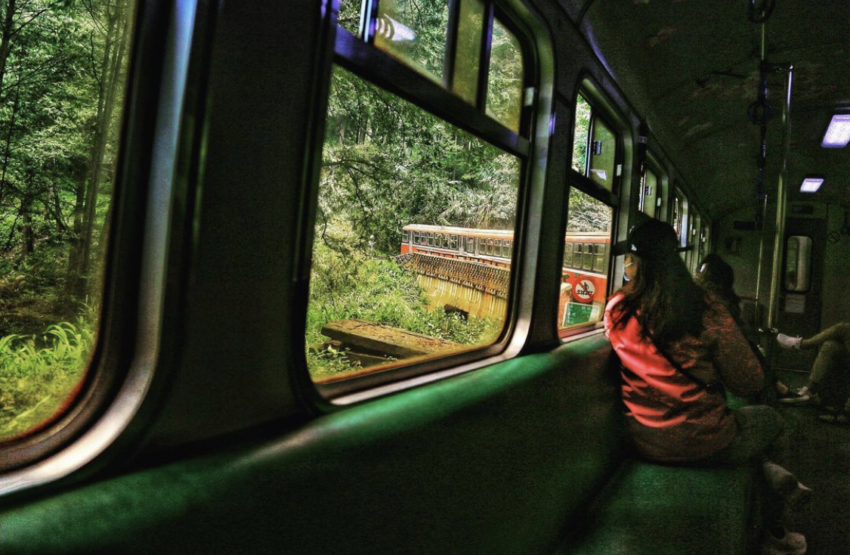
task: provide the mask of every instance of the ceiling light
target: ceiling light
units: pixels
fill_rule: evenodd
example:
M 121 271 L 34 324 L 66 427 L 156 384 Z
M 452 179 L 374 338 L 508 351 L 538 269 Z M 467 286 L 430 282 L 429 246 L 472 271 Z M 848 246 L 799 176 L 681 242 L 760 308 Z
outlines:
M 833 116 L 822 142 L 823 148 L 844 148 L 850 141 L 850 114 L 837 114 Z
M 816 192 L 820 188 L 824 181 L 824 178 L 814 177 L 806 177 L 803 181 L 800 188 L 800 192 L 807 193 L 812 193 Z

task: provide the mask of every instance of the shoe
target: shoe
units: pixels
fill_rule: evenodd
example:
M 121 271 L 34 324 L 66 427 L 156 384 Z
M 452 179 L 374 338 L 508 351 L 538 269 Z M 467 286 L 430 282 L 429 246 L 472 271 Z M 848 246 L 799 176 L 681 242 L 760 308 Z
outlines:
M 817 395 L 806 386 L 804 386 L 798 389 L 792 389 L 787 393 L 785 397 L 778 399 L 779 402 L 785 404 L 803 404 L 811 402 Z
M 765 532 L 761 545 L 761 555 L 804 555 L 807 549 L 807 545 L 804 535 L 786 530 L 782 539 L 774 537 L 770 532 Z
M 783 348 L 788 349 L 800 350 L 802 338 L 798 336 L 799 337 L 792 337 L 781 333 L 777 335 L 777 341 Z
M 785 496 L 785 504 L 793 511 L 797 511 L 801 509 L 810 502 L 813 494 L 812 490 L 801 483 L 799 481 L 791 493 Z
M 847 412 L 841 411 L 843 412 L 835 414 L 831 413 L 827 413 L 819 415 L 818 417 L 821 421 L 833 424 L 846 426 L 846 425 L 850 424 L 850 416 Z

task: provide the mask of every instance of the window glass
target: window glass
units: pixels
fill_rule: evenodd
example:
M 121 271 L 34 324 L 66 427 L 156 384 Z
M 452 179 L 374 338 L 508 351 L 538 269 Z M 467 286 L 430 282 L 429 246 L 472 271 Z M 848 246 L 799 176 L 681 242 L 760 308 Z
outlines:
M 449 9 L 449 0 L 383 0 L 379 3 L 374 42 L 375 46 L 387 52 L 418 71 L 438 82 L 442 82 L 446 50 Z
M 576 104 L 576 115 L 574 131 L 574 139 L 572 161 L 572 169 L 583 175 L 586 173 L 587 147 L 590 126 L 591 108 L 583 96 L 579 95 Z
M 582 264 L 582 268 L 586 270 L 592 270 L 593 266 L 594 253 L 592 244 L 584 244 L 584 252 Z
M 616 154 L 616 137 L 610 129 L 600 120 L 596 118 L 593 125 L 591 147 L 589 177 L 610 191 L 613 191 L 613 186 L 615 174 Z
M 4 245 L 0 252 L 0 441 L 12 440 L 44 427 L 70 406 L 85 377 L 97 337 L 104 276 L 104 259 L 110 227 L 110 212 L 135 5 L 127 0 L 107 2 L 4 3 L 7 21 L 15 31 L 3 40 L 9 47 L 0 94 L 4 100 L 0 108 L 4 160 L 0 188 L 0 236 Z
M 471 251 L 463 260 L 432 251 L 399 258 L 398 231 L 405 228 L 436 234 L 457 234 L 469 247 L 472 237 L 486 237 L 491 253 L 494 239 L 511 240 L 515 221 L 521 167 L 518 159 L 336 66 L 333 70 L 319 191 L 305 344 L 309 370 L 315 381 L 330 381 L 356 373 L 397 366 L 421 359 L 443 356 L 495 343 L 503 327 L 507 312 L 510 268 L 488 265 Z M 374 235 L 373 249 L 367 242 Z
M 523 85 L 523 64 L 520 44 L 517 38 L 502 24 L 496 18 L 493 25 L 486 107 L 486 113 L 514 131 L 519 132 L 520 119 L 522 107 Z
M 656 202 L 657 196 L 658 178 L 656 173 L 649 169 L 647 169 L 644 176 L 641 194 L 641 199 L 642 211 L 650 217 L 655 217 L 657 204 Z
M 458 23 L 457 51 L 455 61 L 453 84 L 453 91 L 470 104 L 476 105 L 478 89 L 482 40 L 484 25 L 484 2 L 480 0 L 460 0 L 460 9 Z
M 565 246 L 565 251 L 558 314 L 559 328 L 565 328 L 599 321 L 602 317 L 608 286 L 608 249 L 614 212 L 611 207 L 572 187 L 569 194 L 569 208 Z
M 359 32 L 361 9 L 361 0 L 341 0 L 338 18 L 338 24 L 354 35 L 359 37 Z
M 563 267 L 571 267 L 573 263 L 573 252 L 574 244 L 569 241 L 565 241 Z
M 607 265 L 607 251 L 605 243 L 598 243 L 594 245 L 594 250 L 593 271 L 599 273 L 605 273 Z
M 691 270 L 693 274 L 696 270 L 699 258 L 698 257 L 699 242 L 700 216 L 697 212 L 693 212 L 689 225 L 690 229 L 688 243 L 692 247 L 688 252 L 688 266 Z
M 681 238 L 682 230 L 682 200 L 680 194 L 676 193 L 674 196 L 673 209 L 672 224 L 678 236 Z

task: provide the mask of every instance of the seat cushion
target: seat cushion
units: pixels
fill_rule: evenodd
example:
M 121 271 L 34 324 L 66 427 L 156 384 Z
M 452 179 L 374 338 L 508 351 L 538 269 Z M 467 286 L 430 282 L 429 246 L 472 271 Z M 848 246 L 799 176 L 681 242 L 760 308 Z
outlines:
M 722 469 L 667 466 L 637 461 L 625 462 L 590 507 L 587 519 L 560 553 L 575 555 L 706 555 L 746 553 L 750 541 L 751 501 L 754 484 L 754 470 L 750 468 Z

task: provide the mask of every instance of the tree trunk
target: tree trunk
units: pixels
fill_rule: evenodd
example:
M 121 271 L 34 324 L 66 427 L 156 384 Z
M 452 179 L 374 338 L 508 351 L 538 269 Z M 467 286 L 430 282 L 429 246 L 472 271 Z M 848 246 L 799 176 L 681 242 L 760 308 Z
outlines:
M 94 131 L 91 142 L 91 153 L 88 164 L 77 185 L 77 194 L 73 227 L 74 231 L 74 243 L 69 261 L 69 281 L 73 294 L 84 295 L 86 282 L 89 272 L 97 224 L 97 206 L 102 176 L 102 170 L 117 96 L 122 80 L 122 65 L 130 28 L 129 21 L 124 17 L 126 0 L 120 0 L 108 18 L 106 39 L 98 77 L 100 85 Z
M 0 96 L 2 93 L 6 67 L 12 44 L 13 34 L 14 17 L 15 13 L 17 0 L 8 0 L 3 18 L 3 22 L 2 31 L 0 31 Z
M 27 198 L 22 200 L 22 243 L 21 258 L 24 259 L 28 257 L 34 250 L 34 241 L 32 225 L 31 208 L 31 199 Z
M 16 93 L 11 118 L 7 132 L 3 155 L 2 168 L 0 171 L 0 203 L 1 205 L 6 192 L 6 179 L 8 167 L 11 155 L 11 142 L 17 117 L 18 111 L 20 105 L 19 100 L 19 89 Z

